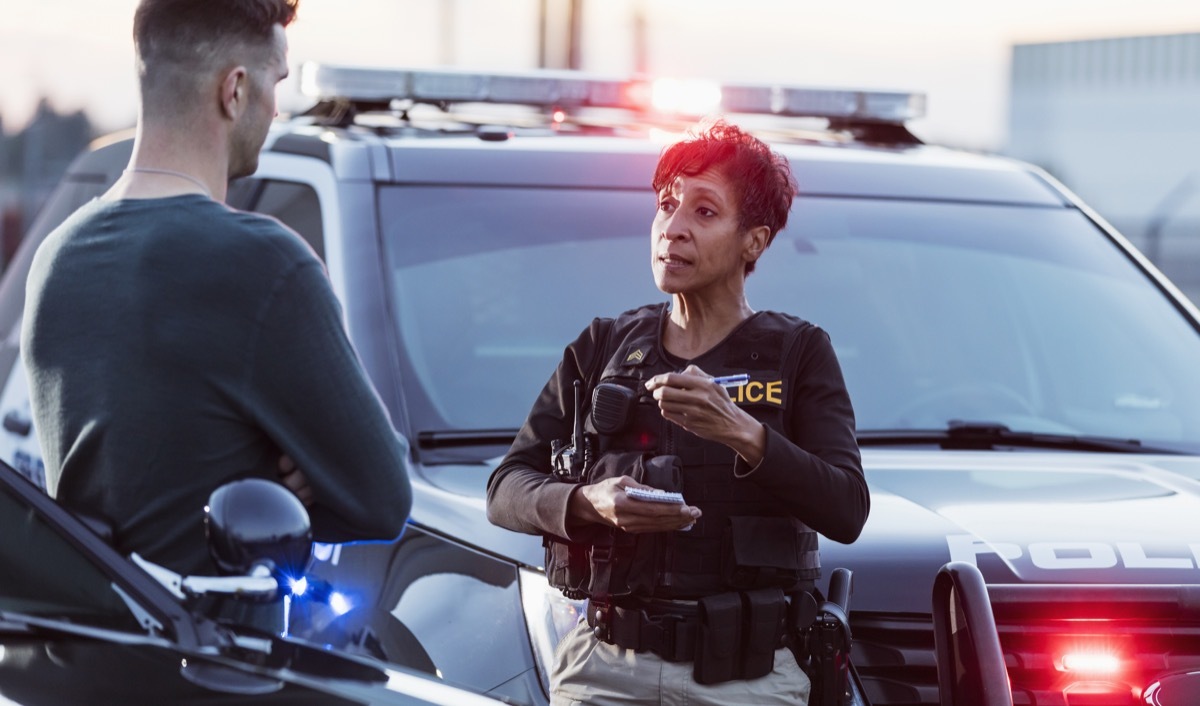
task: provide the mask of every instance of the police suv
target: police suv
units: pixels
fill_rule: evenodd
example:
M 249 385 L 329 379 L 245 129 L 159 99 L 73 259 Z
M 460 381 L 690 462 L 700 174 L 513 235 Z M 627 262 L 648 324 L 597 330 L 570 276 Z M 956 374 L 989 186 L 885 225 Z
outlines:
M 397 543 L 319 546 L 313 571 L 350 598 L 343 616 L 311 627 L 313 637 L 331 643 L 355 641 L 396 661 L 418 662 L 458 684 L 522 704 L 546 704 L 547 669 L 559 637 L 577 621 L 580 606 L 546 585 L 541 540 L 489 526 L 484 513 L 485 483 L 569 341 L 593 319 L 663 299 L 649 273 L 649 231 L 656 204 L 649 183 L 659 152 L 702 112 L 719 113 L 762 136 L 789 159 L 801 190 L 789 221 L 746 284 L 751 306 L 797 314 L 830 332 L 854 403 L 873 509 L 864 533 L 852 546 L 822 541 L 822 564 L 853 570 L 854 703 L 938 704 L 930 595 L 937 569 L 950 560 L 976 565 L 986 579 L 1015 704 L 1149 704 L 1163 682 L 1200 668 L 1200 425 L 1200 312 L 1120 235 L 1053 179 L 1032 165 L 925 145 L 905 127 L 924 111 L 921 95 L 732 84 L 680 92 L 680 84 L 553 73 L 501 74 L 308 66 L 302 74 L 314 108 L 274 126 L 255 175 L 231 185 L 229 204 L 275 216 L 301 234 L 324 259 L 353 341 L 395 424 L 413 445 L 416 502 L 409 528 Z M 30 232 L 0 286 L 1 458 L 37 482 L 42 473 L 17 346 L 24 282 L 34 248 L 58 222 L 117 178 L 131 150 L 130 138 L 98 143 L 76 161 Z M 734 397 L 751 402 L 772 392 L 748 382 Z

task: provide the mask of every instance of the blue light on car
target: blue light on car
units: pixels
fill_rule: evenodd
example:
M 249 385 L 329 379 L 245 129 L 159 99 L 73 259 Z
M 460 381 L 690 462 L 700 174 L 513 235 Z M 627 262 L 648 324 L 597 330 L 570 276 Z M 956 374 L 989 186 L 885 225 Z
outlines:
M 288 581 L 291 592 L 292 595 L 297 597 L 302 596 L 306 593 L 309 587 L 307 579 L 304 576 L 297 579 L 289 579 Z
M 348 598 L 344 594 L 334 591 L 329 594 L 328 604 L 331 610 L 336 614 L 340 616 L 350 611 L 352 606 Z

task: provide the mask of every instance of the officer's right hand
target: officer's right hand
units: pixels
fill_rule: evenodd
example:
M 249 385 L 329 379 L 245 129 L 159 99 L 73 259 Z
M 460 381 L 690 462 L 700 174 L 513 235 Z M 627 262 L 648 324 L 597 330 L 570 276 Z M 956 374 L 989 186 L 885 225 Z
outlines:
M 570 498 L 569 513 L 576 520 L 610 525 L 630 533 L 673 531 L 689 527 L 702 516 L 700 509 L 693 506 L 635 500 L 626 495 L 625 487 L 654 489 L 638 483 L 628 476 L 603 480 L 598 483 L 579 486 Z

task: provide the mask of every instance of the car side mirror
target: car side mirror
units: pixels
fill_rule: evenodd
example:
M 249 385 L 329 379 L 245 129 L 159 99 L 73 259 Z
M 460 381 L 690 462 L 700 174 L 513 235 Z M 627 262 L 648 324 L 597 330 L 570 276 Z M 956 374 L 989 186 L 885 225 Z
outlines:
M 256 569 L 264 567 L 278 578 L 297 578 L 304 575 L 312 555 L 312 530 L 309 516 L 302 502 L 281 484 L 258 478 L 247 478 L 223 484 L 212 493 L 205 508 L 205 526 L 210 555 L 222 574 L 243 576 L 255 574 Z
M 248 478 L 223 484 L 211 494 L 205 509 L 204 521 L 210 555 L 223 576 L 182 576 L 133 554 L 130 558 L 180 599 L 203 599 L 198 605 L 205 614 L 219 622 L 239 625 L 271 633 L 286 633 L 288 620 L 285 599 L 294 592 L 292 582 L 302 580 L 312 555 L 312 529 L 307 511 L 295 495 L 279 483 L 257 478 Z
M 288 597 L 291 582 L 302 578 L 312 556 L 312 531 L 309 515 L 300 500 L 280 483 L 258 478 L 247 478 L 227 483 L 217 488 L 210 496 L 204 510 L 204 522 L 209 552 L 222 577 L 190 577 L 183 580 L 185 588 L 199 589 L 208 595 L 208 600 L 202 603 L 204 612 L 217 621 L 276 634 L 286 634 L 288 629 Z M 272 590 L 259 591 L 248 585 L 255 582 L 271 585 Z M 237 584 L 233 592 L 225 590 L 224 583 Z

